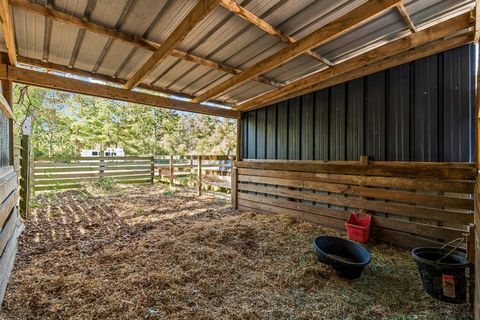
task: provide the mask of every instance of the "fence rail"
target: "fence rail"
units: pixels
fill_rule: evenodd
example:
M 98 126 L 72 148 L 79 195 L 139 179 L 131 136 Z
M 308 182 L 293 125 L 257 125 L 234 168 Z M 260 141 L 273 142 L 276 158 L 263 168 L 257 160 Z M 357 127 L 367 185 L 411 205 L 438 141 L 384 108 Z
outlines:
M 54 157 L 38 157 L 32 162 L 31 175 L 32 191 L 79 188 L 86 182 L 108 177 L 119 183 L 152 183 L 156 181 L 167 182 L 172 185 L 176 183 L 183 183 L 182 179 L 186 178 L 196 186 L 200 195 L 202 188 L 215 187 L 226 189 L 230 189 L 230 183 L 229 178 L 234 157 L 213 155 L 193 155 L 189 156 L 160 156 L 156 157 L 150 156 L 98 157 L 76 157 L 65 159 Z

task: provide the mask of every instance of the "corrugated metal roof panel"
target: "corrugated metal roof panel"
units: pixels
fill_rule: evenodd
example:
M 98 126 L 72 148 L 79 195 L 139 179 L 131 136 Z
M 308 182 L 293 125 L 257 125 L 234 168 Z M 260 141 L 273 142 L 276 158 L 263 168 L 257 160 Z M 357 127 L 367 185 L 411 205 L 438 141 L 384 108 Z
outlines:
M 98 70 L 99 73 L 110 75 L 114 75 L 120 67 L 121 65 L 128 55 L 128 54 L 133 47 L 130 45 L 120 41 L 113 41 L 112 45 L 106 54 L 104 59 Z
M 168 3 L 172 3 L 172 1 L 164 0 L 136 0 L 130 14 L 126 18 L 124 22 L 120 28 L 120 31 L 137 36 L 143 36 L 152 24 L 158 24 L 154 19 L 156 18 L 158 14 L 162 15 L 167 8 L 166 6 Z M 149 35 L 145 36 L 150 39 Z
M 115 28 L 116 24 L 124 9 L 128 1 L 129 0 L 117 0 L 113 1 L 107 0 L 96 0 L 95 8 L 91 14 L 90 21 L 95 22 L 99 22 L 103 25 L 110 28 Z M 140 23 L 141 21 L 136 22 Z
M 163 42 L 183 19 L 188 13 L 191 9 L 196 3 L 196 0 L 177 0 L 171 1 L 172 5 L 160 16 L 156 22 L 155 26 L 152 30 L 149 38 L 154 41 L 159 42 Z
M 191 82 L 185 87 L 181 90 L 191 94 L 196 94 L 201 90 L 209 85 L 213 84 L 217 84 L 221 81 L 228 79 L 232 75 L 216 70 L 210 69 L 208 71 L 196 78 L 195 76 L 190 77 Z
M 282 82 L 286 82 L 290 80 L 295 79 L 313 72 L 319 70 L 325 69 L 326 66 L 311 57 L 304 54 L 273 70 L 266 74 L 264 76 L 271 79 L 275 79 Z
M 39 59 L 43 59 L 43 52 L 45 28 L 45 22 L 46 18 L 38 15 L 14 8 L 12 14 L 15 26 L 15 35 L 19 55 Z M 3 32 L 2 31 L 1 40 L 2 46 L 6 49 L 4 42 Z
M 274 88 L 269 85 L 255 81 L 248 81 L 248 82 L 228 92 L 220 97 L 220 100 L 226 99 L 237 102 L 247 99 L 253 95 L 253 96 L 270 91 Z
M 191 31 L 178 47 L 193 54 L 234 67 L 245 69 L 285 47 L 285 43 L 219 6 Z M 197 2 L 197 0 L 120 0 L 116 1 L 98 0 L 90 17 L 90 21 L 112 28 L 118 27 L 121 32 L 161 42 L 166 38 Z M 299 39 L 362 4 L 367 0 L 317 0 L 239 0 L 235 1 L 293 38 Z M 408 33 L 406 25 L 396 10 L 392 11 L 318 48 L 317 52 L 337 62 L 371 49 Z M 190 93 L 202 93 L 232 76 L 219 71 L 169 57 L 165 60 L 145 79 L 144 83 L 157 82 L 163 86 Z M 43 59 L 46 19 L 40 16 L 15 8 L 13 14 L 18 52 L 22 56 L 38 59 Z M 114 75 L 124 79 L 130 77 L 144 62 L 151 55 L 150 51 L 118 41 L 113 41 L 97 71 L 99 74 Z M 408 0 L 404 3 L 415 24 L 421 28 L 472 8 L 474 0 Z M 71 60 L 79 32 L 77 28 L 53 20 L 48 61 L 67 66 Z M 86 32 L 78 52 L 74 66 L 86 70 L 93 70 L 106 47 L 109 38 Z M 289 81 L 326 66 L 313 59 L 302 55 L 264 75 L 278 81 Z M 224 95 L 226 101 L 250 98 L 269 86 L 250 81 Z M 66 0 L 55 0 L 54 9 L 79 17 L 84 17 L 89 0 L 70 1 Z M 4 38 L 0 36 L 1 50 L 5 50 Z M 45 0 L 36 0 L 38 4 L 45 5 Z
M 108 40 L 108 38 L 103 36 L 89 32 L 85 32 L 85 34 L 76 60 L 74 66 L 75 68 L 79 68 L 85 70 L 92 71 L 98 59 Z M 112 75 L 112 72 L 103 71 L 104 74 Z M 108 62 L 104 60 L 104 62 Z
M 365 25 L 355 29 L 340 37 L 322 46 L 316 50 L 319 54 L 323 55 L 329 59 L 335 61 L 335 60 L 348 58 L 352 56 L 360 54 L 372 46 L 379 46 L 398 37 L 399 33 L 410 33 L 405 29 L 407 28 L 397 11 L 392 11 L 377 18 Z
M 78 28 L 55 21 L 53 21 L 52 25 L 50 41 L 49 60 L 51 62 L 67 66 L 69 64 L 75 44 L 79 30 Z
M 135 71 L 151 56 L 152 52 L 142 48 L 132 48 L 134 49 L 125 50 L 125 52 L 122 52 L 122 57 L 125 53 L 129 58 L 127 61 L 126 58 L 121 59 L 122 63 L 116 73 L 118 77 L 123 79 L 127 79 L 132 76 Z M 115 52 L 119 50 L 113 48 L 113 45 L 111 51 Z

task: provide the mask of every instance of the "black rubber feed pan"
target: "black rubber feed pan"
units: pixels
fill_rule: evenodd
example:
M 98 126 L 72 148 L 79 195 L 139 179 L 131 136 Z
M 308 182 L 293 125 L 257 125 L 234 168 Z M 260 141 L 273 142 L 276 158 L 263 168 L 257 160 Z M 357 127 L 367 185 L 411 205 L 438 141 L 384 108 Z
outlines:
M 445 302 L 460 304 L 466 302 L 466 285 L 467 281 L 466 274 L 466 269 L 469 265 L 465 253 L 457 251 L 452 252 L 447 257 L 448 250 L 442 248 L 420 247 L 412 250 L 412 255 L 417 264 L 424 290 L 431 296 Z M 441 261 L 438 260 L 444 257 Z
M 312 242 L 317 255 L 318 260 L 324 263 L 331 265 L 338 273 L 342 277 L 352 279 L 359 278 L 365 267 L 370 263 L 371 259 L 370 253 L 365 248 L 358 244 L 351 241 L 340 238 L 328 236 L 319 236 Z

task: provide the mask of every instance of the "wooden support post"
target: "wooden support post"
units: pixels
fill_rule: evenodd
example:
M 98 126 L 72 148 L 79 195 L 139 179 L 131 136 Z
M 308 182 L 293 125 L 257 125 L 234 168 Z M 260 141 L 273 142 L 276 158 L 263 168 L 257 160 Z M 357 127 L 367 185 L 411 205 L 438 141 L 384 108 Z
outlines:
M 174 168 L 173 164 L 174 160 L 173 159 L 173 155 L 170 155 L 169 162 L 169 179 L 170 187 L 174 186 L 173 185 L 174 179 Z
M 155 182 L 155 158 L 152 154 L 151 159 L 151 184 L 153 185 Z
M 475 244 L 475 224 L 470 223 L 467 229 L 468 233 L 467 238 L 467 258 L 470 264 L 469 265 L 468 291 L 468 298 L 471 305 L 473 308 L 475 301 Z
M 201 196 L 202 190 L 202 157 L 200 154 L 198 157 L 198 164 L 197 171 L 198 169 L 197 176 L 197 190 L 198 196 Z
M 194 180 L 194 170 L 193 159 L 193 155 L 190 155 L 190 182 L 193 186 Z
M 9 80 L 2 80 L 1 83 L 3 96 L 13 110 L 13 82 Z M 12 117 L 12 119 L 8 119 L 9 125 L 9 160 L 9 164 L 14 167 L 14 121 Z
M 35 167 L 35 162 L 33 152 L 30 152 L 30 175 L 29 179 L 30 183 L 30 191 L 32 196 L 35 196 L 35 181 L 34 177 Z
M 21 155 L 20 194 L 20 214 L 22 218 L 27 218 L 29 209 L 30 191 L 29 183 L 30 179 L 30 158 L 29 160 L 30 152 L 30 138 L 29 134 L 23 134 L 21 140 L 21 148 L 22 146 Z
M 360 164 L 363 165 L 367 165 L 369 164 L 369 160 L 368 156 L 364 155 L 362 156 L 360 156 Z
M 99 177 L 103 177 L 104 176 L 105 168 L 105 161 L 104 150 L 100 150 L 99 171 Z
M 237 119 L 236 124 L 237 135 L 236 140 L 236 159 L 237 161 L 241 161 L 242 157 L 241 149 L 242 147 L 242 130 L 241 119 Z
M 232 156 L 231 171 L 231 200 L 232 208 L 236 210 L 237 208 L 238 210 L 238 198 L 237 194 L 238 190 L 237 188 L 238 180 L 238 174 L 236 166 L 234 166 L 234 161 Z

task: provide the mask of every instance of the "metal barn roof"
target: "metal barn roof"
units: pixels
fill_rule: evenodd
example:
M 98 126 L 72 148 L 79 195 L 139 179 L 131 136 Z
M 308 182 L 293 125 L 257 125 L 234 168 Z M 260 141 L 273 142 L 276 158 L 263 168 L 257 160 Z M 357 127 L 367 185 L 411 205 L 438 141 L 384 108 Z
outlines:
M 41 0 L 30 2 L 26 0 L 10 0 L 17 53 L 20 61 L 41 61 L 127 81 L 152 54 L 152 50 L 98 33 L 25 9 L 25 2 L 64 13 L 136 38 L 142 38 L 155 45 L 162 44 L 196 4 L 197 0 L 75 0 Z M 203 94 L 235 74 L 252 66 L 289 45 L 277 37 L 269 34 L 219 4 L 175 46 L 178 51 L 221 65 L 223 68 L 213 68 L 172 54 L 162 61 L 140 82 L 145 86 L 193 97 Z M 320 0 L 235 0 L 237 4 L 292 38 L 298 40 L 367 2 L 363 0 L 340 1 Z M 393 9 L 312 50 L 335 64 L 346 60 L 410 33 L 409 28 L 398 11 Z M 230 105 L 235 105 L 307 75 L 330 67 L 311 56 L 303 54 L 265 73 L 259 78 L 253 78 L 215 97 L 216 101 Z M 420 30 L 456 15 L 472 10 L 475 4 L 475 0 L 405 0 L 404 5 L 415 26 Z M 0 37 L 0 50 L 7 51 L 3 33 Z

